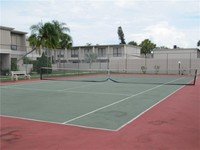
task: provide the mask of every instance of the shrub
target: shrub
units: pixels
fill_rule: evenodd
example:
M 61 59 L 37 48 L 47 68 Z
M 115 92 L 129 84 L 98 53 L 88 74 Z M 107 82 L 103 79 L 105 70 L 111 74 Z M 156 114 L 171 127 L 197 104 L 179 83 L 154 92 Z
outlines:
M 17 58 L 11 58 L 11 70 L 13 71 L 17 71 L 18 70 L 17 67 Z
M 147 67 L 145 66 L 141 66 L 141 69 L 144 74 L 146 73 Z
M 52 66 L 51 62 L 47 56 L 43 53 L 41 57 L 41 58 L 38 59 L 37 65 L 36 70 L 37 68 L 37 73 L 41 73 L 41 68 L 44 67 L 52 67 Z M 52 69 L 48 69 L 46 70 L 42 70 L 42 73 L 51 73 L 52 71 Z
M 31 58 L 25 57 L 23 59 L 23 64 L 32 64 L 33 62 L 33 60 L 29 59 Z
M 10 71 L 9 69 L 1 69 L 0 72 L 1 75 L 9 75 Z
M 154 67 L 156 75 L 159 71 L 160 67 L 161 66 L 156 65 Z

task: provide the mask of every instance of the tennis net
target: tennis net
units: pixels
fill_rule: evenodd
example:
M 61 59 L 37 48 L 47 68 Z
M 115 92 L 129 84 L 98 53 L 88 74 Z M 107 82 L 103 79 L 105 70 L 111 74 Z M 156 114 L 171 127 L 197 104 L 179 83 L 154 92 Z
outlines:
M 159 84 L 180 85 L 195 85 L 195 83 L 197 75 L 197 70 L 195 69 L 183 70 L 168 70 L 166 71 L 162 70 L 156 71 L 148 70 L 144 71 L 146 72 L 129 70 L 109 69 L 83 69 L 61 68 L 49 68 L 45 67 L 41 69 L 41 79 L 44 80 L 51 80 L 72 81 L 93 82 L 104 82 L 109 80 L 118 83 L 148 84 Z

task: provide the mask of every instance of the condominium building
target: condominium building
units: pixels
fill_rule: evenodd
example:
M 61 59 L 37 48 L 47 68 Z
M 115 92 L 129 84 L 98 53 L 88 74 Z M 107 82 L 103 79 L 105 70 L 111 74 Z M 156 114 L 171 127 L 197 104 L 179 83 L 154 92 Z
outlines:
M 17 63 L 17 60 L 25 54 L 27 50 L 26 45 L 26 35 L 27 33 L 22 31 L 18 31 L 13 28 L 8 27 L 0 26 L 0 63 L 0 68 L 1 70 L 6 69 L 11 69 L 11 64 L 14 63 L 18 65 L 19 66 L 15 66 L 19 68 L 23 65 L 23 61 L 22 60 Z
M 117 44 L 113 45 L 98 45 L 80 46 L 75 46 L 69 49 L 63 50 L 65 49 L 59 49 L 55 51 L 53 56 L 58 62 L 60 59 L 61 63 L 67 63 L 65 62 L 72 63 L 85 62 L 86 57 L 86 53 L 87 54 L 91 53 L 96 54 L 97 60 L 95 61 L 100 62 L 105 62 L 109 59 L 125 59 L 129 54 L 129 57 L 136 58 L 140 56 L 140 47 L 136 46 L 120 44 Z
M 69 49 L 56 49 L 45 51 L 47 50 L 41 50 L 40 53 L 35 51 L 27 55 L 30 59 L 35 60 L 39 57 L 41 56 L 42 52 L 45 52 L 47 56 L 52 58 L 54 64 L 55 62 L 54 66 L 62 66 L 63 64 L 70 63 L 68 64 L 75 63 L 86 63 L 86 54 L 91 53 L 93 53 L 98 56 L 96 58 L 96 62 L 106 62 L 109 60 L 121 60 L 126 59 L 128 54 L 129 59 L 130 58 L 136 58 L 140 56 L 140 47 L 136 46 L 127 45 L 119 44 L 116 44 L 112 45 L 97 45 L 79 46 L 75 46 Z M 29 42 L 26 39 L 26 35 L 27 33 L 22 31 L 18 31 L 13 28 L 10 27 L 0 26 L 0 61 L 0 70 L 7 69 L 11 70 L 13 69 L 11 64 L 17 64 L 16 68 L 19 70 L 25 70 L 25 68 L 27 72 L 27 65 L 23 65 L 23 59 L 22 59 L 27 53 L 28 52 L 32 50 L 33 49 L 29 46 Z M 29 66 L 28 71 L 32 70 L 31 69 L 29 64 Z

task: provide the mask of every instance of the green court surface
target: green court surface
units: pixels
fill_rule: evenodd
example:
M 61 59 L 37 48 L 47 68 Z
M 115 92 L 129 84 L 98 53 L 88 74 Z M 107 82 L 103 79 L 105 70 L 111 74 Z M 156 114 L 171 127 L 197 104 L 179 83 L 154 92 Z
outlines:
M 40 81 L 9 84 L 5 85 L 1 85 L 1 115 L 34 120 L 65 124 L 91 128 L 115 131 L 120 129 L 146 111 L 183 86 L 184 85 L 150 84 L 136 84 L 116 83 L 111 81 L 103 82 L 83 82 L 61 81 L 54 81 L 42 80 Z

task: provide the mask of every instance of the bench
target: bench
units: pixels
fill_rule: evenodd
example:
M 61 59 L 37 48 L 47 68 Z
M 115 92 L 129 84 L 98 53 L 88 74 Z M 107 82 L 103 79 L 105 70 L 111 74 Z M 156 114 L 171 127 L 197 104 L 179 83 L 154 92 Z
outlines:
M 27 71 L 11 71 L 11 80 L 16 80 L 17 82 L 18 78 L 19 74 L 20 75 L 24 76 L 25 79 L 29 79 L 32 77 L 25 72 Z

